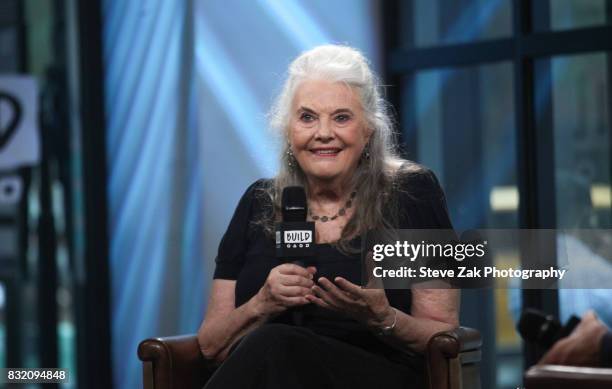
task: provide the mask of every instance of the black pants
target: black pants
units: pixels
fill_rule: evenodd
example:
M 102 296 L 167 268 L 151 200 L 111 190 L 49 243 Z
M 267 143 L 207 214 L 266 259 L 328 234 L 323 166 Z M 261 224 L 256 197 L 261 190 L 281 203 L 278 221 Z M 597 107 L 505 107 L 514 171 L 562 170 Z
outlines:
M 335 339 L 319 335 L 308 329 L 284 324 L 265 324 L 247 335 L 232 352 L 211 378 L 204 389 L 311 389 L 315 388 L 328 389 L 373 389 L 377 388 L 392 389 L 419 389 L 424 387 L 423 372 L 392 361 L 384 357 Z

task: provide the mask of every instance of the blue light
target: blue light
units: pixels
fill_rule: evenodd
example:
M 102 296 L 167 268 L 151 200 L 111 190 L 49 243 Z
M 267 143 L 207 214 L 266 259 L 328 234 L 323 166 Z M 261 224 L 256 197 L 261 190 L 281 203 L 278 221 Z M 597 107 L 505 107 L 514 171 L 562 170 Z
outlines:
M 346 42 L 360 48 L 376 60 L 374 34 L 367 15 L 368 1 L 310 2 L 238 2 L 227 12 L 228 1 L 194 1 L 180 2 L 156 0 L 134 2 L 103 0 L 103 30 L 106 99 L 110 256 L 112 291 L 112 350 L 115 387 L 121 388 L 141 387 L 141 365 L 135 355 L 138 342 L 147 337 L 194 333 L 201 322 L 216 249 L 239 196 L 253 178 L 273 175 L 277 162 L 276 141 L 267 128 L 265 117 L 273 94 L 279 87 L 289 59 L 318 43 Z M 321 11 L 333 12 L 350 7 L 350 17 L 333 26 L 342 34 L 325 32 L 332 27 L 321 22 Z M 193 34 L 193 48 L 186 45 L 189 36 Z M 169 297 L 174 307 L 162 306 Z M 186 180 L 174 180 L 180 173 Z M 167 279 L 173 273 L 178 279 Z

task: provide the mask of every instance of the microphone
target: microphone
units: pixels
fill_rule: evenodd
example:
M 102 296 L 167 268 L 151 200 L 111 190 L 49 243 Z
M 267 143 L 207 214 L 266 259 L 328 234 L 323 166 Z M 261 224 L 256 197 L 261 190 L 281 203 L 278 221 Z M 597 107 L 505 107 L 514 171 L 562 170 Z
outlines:
M 306 266 L 308 261 L 314 257 L 314 222 L 307 222 L 307 207 L 306 196 L 304 188 L 300 186 L 292 186 L 283 188 L 281 203 L 281 209 L 282 221 L 277 223 L 275 232 L 276 244 L 276 254 L 277 258 L 284 262 L 289 262 L 304 267 Z M 293 321 L 296 326 L 303 326 L 303 310 L 296 308 L 292 315 Z
M 276 255 L 279 259 L 300 265 L 305 266 L 307 259 L 314 257 L 314 222 L 306 222 L 307 208 L 306 196 L 304 188 L 299 186 L 291 186 L 283 189 L 281 204 L 282 221 L 276 225 Z
M 569 335 L 580 322 L 580 318 L 574 315 L 572 315 L 564 326 L 551 315 L 547 315 L 538 310 L 532 309 L 526 309 L 521 315 L 517 328 L 523 339 L 535 344 L 546 350 L 550 348 L 557 341 Z

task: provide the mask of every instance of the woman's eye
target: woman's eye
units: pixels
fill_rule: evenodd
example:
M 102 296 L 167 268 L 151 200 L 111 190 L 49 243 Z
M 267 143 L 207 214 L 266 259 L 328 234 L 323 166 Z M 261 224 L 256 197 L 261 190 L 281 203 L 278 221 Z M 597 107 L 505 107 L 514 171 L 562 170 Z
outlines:
M 306 122 L 310 122 L 314 120 L 314 116 L 308 113 L 302 113 L 300 116 L 300 120 Z
M 349 120 L 350 118 L 350 116 L 345 114 L 342 114 L 335 117 L 335 120 L 340 123 L 343 123 Z

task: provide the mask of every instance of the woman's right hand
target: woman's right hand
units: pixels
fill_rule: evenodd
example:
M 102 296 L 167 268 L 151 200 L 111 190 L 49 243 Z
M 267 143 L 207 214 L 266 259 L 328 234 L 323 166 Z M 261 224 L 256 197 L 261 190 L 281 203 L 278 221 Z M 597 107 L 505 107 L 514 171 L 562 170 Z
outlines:
M 305 297 L 312 294 L 313 279 L 316 272 L 316 268 L 312 266 L 305 268 L 295 264 L 286 263 L 275 267 L 270 272 L 264 284 L 255 297 L 260 314 L 267 316 L 273 316 L 282 312 L 291 307 L 305 305 L 311 302 Z

